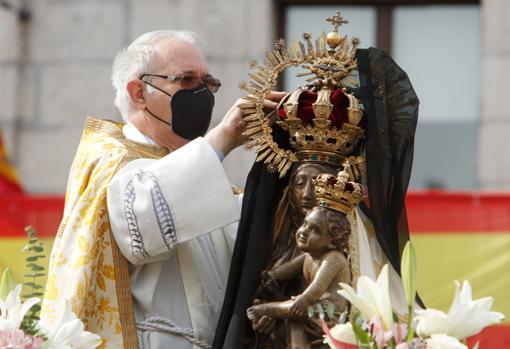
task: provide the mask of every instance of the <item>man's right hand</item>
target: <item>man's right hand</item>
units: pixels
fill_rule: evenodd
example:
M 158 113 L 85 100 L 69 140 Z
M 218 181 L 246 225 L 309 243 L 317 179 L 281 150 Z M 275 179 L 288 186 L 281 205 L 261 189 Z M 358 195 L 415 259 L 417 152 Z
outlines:
M 247 100 L 242 98 L 237 100 L 224 117 L 220 123 L 206 134 L 205 139 L 217 150 L 222 152 L 225 156 L 232 150 L 241 145 L 244 141 L 242 134 L 245 128 L 239 126 L 242 125 L 242 112 L 239 105 L 249 102 Z M 273 110 L 277 107 L 278 103 L 286 94 L 285 92 L 272 91 L 266 95 L 266 99 L 264 101 L 264 110 Z
M 259 320 L 251 324 L 254 331 L 267 335 L 270 335 L 271 333 L 275 328 L 276 324 L 276 320 L 266 315 L 263 315 Z

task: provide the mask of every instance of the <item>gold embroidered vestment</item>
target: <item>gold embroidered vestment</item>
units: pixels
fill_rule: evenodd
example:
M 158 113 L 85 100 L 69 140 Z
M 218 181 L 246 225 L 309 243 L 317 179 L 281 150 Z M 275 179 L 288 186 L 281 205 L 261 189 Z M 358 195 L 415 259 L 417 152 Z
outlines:
M 120 253 L 111 231 L 107 208 L 107 188 L 114 174 L 130 161 L 139 158 L 157 159 L 167 154 L 167 150 L 157 147 L 138 143 L 126 139 L 122 132 L 123 124 L 88 117 L 69 176 L 66 194 L 63 218 L 58 230 L 51 254 L 48 277 L 42 308 L 41 315 L 51 321 L 55 321 L 59 309 L 69 300 L 75 313 L 84 323 L 87 330 L 100 335 L 103 340 L 100 348 L 137 348 L 137 342 L 127 261 Z

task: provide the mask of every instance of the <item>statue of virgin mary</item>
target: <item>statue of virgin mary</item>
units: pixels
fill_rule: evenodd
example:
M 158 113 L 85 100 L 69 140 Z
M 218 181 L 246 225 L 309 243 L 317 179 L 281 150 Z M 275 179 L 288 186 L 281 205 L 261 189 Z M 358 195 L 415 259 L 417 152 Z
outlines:
M 419 101 L 406 74 L 384 51 L 375 48 L 359 49 L 360 39 L 339 35 L 339 27 L 346 22 L 338 12 L 328 20 L 334 27 L 329 34 L 322 33 L 314 42 L 308 33 L 303 33 L 303 41 L 296 41 L 287 47 L 282 40 L 276 42 L 274 51 L 266 54 L 265 60 L 250 73 L 251 81 L 240 85 L 248 92 L 246 104 L 242 106 L 246 128 L 247 146 L 256 148 L 259 154 L 246 182 L 242 213 L 224 302 L 213 344 L 213 348 L 285 348 L 285 323 L 264 317 L 258 329 L 248 321 L 246 310 L 256 302 L 287 299 L 303 289 L 300 280 L 281 285 L 274 285 L 267 279 L 267 272 L 292 259 L 299 253 L 294 237 L 306 214 L 317 203 L 311 181 L 320 173 L 336 174 L 344 164 L 349 164 L 353 179 L 363 184 L 369 194 L 349 218 L 351 229 L 347 253 L 351 265 L 353 285 L 361 274 L 375 278 L 383 264 L 391 264 L 390 285 L 393 306 L 405 312 L 406 307 L 399 277 L 401 252 L 409 236 L 404 202 L 412 166 L 414 135 L 417 122 Z M 274 113 L 277 117 L 269 117 L 264 114 L 261 103 L 266 93 L 274 88 L 279 74 L 289 67 L 303 67 L 302 75 L 310 75 L 305 84 L 283 98 Z

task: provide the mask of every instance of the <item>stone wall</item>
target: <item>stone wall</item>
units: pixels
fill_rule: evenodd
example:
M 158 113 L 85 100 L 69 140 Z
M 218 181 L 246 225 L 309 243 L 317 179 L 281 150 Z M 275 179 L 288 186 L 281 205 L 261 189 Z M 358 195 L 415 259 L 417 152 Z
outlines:
M 510 188 L 510 99 L 509 95 L 510 73 L 510 0 L 482 0 L 482 7 L 482 86 L 482 97 L 481 124 L 479 136 L 479 152 L 473 156 L 478 156 L 478 175 L 481 188 L 498 190 Z
M 213 126 L 242 94 L 237 88 L 237 82 L 246 79 L 248 61 L 270 48 L 274 33 L 272 25 L 272 1 L 226 0 L 208 1 L 188 0 L 33 0 L 25 2 L 33 17 L 26 25 L 21 25 L 13 13 L 0 8 L 0 125 L 8 151 L 19 172 L 23 186 L 31 193 L 64 193 L 67 174 L 75 152 L 86 116 L 91 115 L 113 119 L 121 119 L 113 104 L 114 93 L 110 82 L 111 66 L 114 55 L 143 32 L 160 29 L 188 29 L 198 32 L 205 40 L 210 71 L 222 81 L 222 88 L 217 95 Z M 242 186 L 254 156 L 239 148 L 225 159 L 226 172 L 235 185 Z
M 273 0 L 216 0 L 212 1 L 192 0 L 17 0 L 24 1 L 32 14 L 31 21 L 22 26 L 13 13 L 0 8 L 0 127 L 9 153 L 18 170 L 24 186 L 29 193 L 64 193 L 69 168 L 87 115 L 119 119 L 118 113 L 113 105 L 113 91 L 110 81 L 111 64 L 115 53 L 143 32 L 165 28 L 194 30 L 203 37 L 207 45 L 211 72 L 222 80 L 223 86 L 217 96 L 213 125 L 217 123 L 232 104 L 242 93 L 237 88 L 237 82 L 246 79 L 247 63 L 250 58 L 256 58 L 270 48 L 275 33 Z M 510 99 L 507 95 L 510 70 L 510 0 L 482 0 L 482 5 L 481 118 L 476 132 L 478 151 L 472 155 L 476 162 L 478 182 L 482 189 L 510 189 L 510 137 Z M 227 174 L 235 185 L 242 186 L 254 156 L 239 148 L 225 159 Z

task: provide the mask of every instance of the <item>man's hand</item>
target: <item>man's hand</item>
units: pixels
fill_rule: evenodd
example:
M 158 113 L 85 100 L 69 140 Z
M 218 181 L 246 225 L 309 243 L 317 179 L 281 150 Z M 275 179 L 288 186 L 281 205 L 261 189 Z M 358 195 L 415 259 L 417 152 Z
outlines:
M 275 328 L 276 324 L 276 320 L 266 315 L 263 315 L 260 319 L 255 322 L 252 323 L 252 328 L 257 332 L 267 335 L 271 334 L 271 333 Z
M 238 99 L 235 103 L 225 115 L 221 122 L 218 125 L 208 132 L 205 138 L 215 149 L 222 152 L 226 156 L 229 152 L 243 143 L 244 139 L 242 132 L 244 131 L 244 127 L 240 127 L 242 124 L 242 112 L 238 105 L 249 102 L 244 99 Z M 280 92 L 272 91 L 266 95 L 266 99 L 264 101 L 264 110 L 273 110 L 277 107 L 278 103 L 286 94 L 285 92 Z

